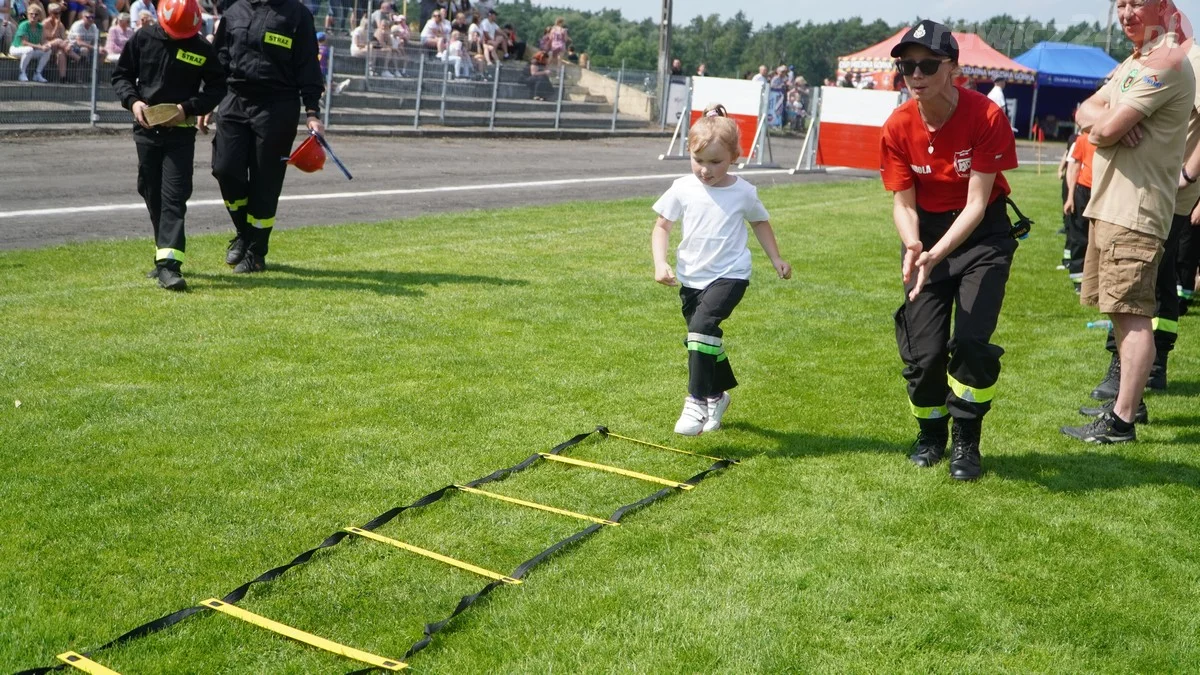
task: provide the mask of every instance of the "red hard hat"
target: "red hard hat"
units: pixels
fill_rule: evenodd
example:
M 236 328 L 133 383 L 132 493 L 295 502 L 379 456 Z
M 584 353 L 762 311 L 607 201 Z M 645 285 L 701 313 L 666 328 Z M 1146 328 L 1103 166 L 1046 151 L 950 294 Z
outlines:
M 202 14 L 197 0 L 160 0 L 157 9 L 157 18 L 165 33 L 173 39 L 180 40 L 191 38 L 200 32 L 202 25 Z
M 315 137 L 310 135 L 296 149 L 288 159 L 288 163 L 302 171 L 311 173 L 322 169 L 326 159 L 326 153 Z

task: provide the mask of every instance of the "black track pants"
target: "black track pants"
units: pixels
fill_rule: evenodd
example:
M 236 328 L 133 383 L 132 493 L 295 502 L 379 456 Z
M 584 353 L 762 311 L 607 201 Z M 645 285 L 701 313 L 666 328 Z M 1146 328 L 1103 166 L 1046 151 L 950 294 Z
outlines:
M 990 341 L 998 322 L 1016 243 L 1008 234 L 1009 222 L 1002 199 L 992 205 L 973 236 L 933 270 L 931 277 L 915 300 L 905 302 L 894 315 L 897 345 L 904 365 L 903 375 L 907 381 L 911 410 L 917 419 L 936 419 L 949 415 L 963 421 L 980 419 L 989 411 L 1001 369 L 1000 359 L 1005 350 Z M 930 249 L 945 231 L 955 214 L 922 214 L 921 238 L 926 251 Z
M 1076 185 L 1074 196 L 1075 212 L 1071 215 L 1066 217 L 1066 247 L 1064 257 L 1066 265 L 1073 281 L 1082 281 L 1083 266 L 1088 240 L 1088 230 L 1091 220 L 1082 216 L 1090 200 L 1092 188 Z
M 299 99 L 254 104 L 230 92 L 218 109 L 218 123 L 213 141 L 212 170 L 238 235 L 248 242 L 248 250 L 266 256 L 289 157 L 297 132 L 300 114 Z
M 146 205 L 154 232 L 156 248 L 155 259 L 156 266 L 179 268 L 185 257 L 186 244 L 185 229 L 186 203 L 193 191 L 193 163 L 195 148 L 195 129 L 183 127 L 145 130 L 139 127 L 134 133 L 135 145 L 139 157 L 137 187 Z
M 1200 227 L 1191 226 L 1184 229 L 1181 234 L 1176 268 L 1180 299 L 1190 301 L 1194 299 L 1197 272 L 1200 267 Z
M 713 397 L 738 385 L 723 346 L 723 334 L 720 323 L 729 316 L 741 300 L 749 284 L 748 280 L 730 279 L 718 279 L 702 290 L 684 287 L 680 289 L 683 317 L 687 323 L 688 333 L 685 343 L 688 350 L 689 380 L 689 394 L 697 398 Z

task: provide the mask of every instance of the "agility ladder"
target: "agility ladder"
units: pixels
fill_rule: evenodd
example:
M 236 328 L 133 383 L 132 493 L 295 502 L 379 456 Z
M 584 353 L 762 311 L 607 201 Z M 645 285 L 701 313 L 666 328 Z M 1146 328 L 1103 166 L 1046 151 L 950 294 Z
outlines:
M 383 657 L 334 642 L 237 607 L 253 585 L 273 581 L 292 568 L 306 563 L 319 551 L 331 547 L 352 536 L 370 540 L 429 558 L 491 579 L 479 592 L 462 597 L 449 617 L 424 626 L 423 637 L 410 647 L 402 659 L 408 659 L 430 645 L 433 636 L 453 619 L 497 587 L 520 584 L 527 573 L 555 553 L 607 527 L 617 527 L 624 516 L 678 491 L 689 491 L 710 474 L 738 463 L 734 460 L 694 453 L 611 433 L 605 426 L 598 426 L 595 431 L 580 434 L 544 453 L 536 453 L 515 466 L 502 469 L 468 483 L 449 485 L 426 495 L 406 506 L 394 507 L 359 527 L 346 527 L 331 535 L 315 547 L 239 586 L 220 599 L 212 598 L 143 624 L 88 652 L 68 651 L 58 655 L 60 664 L 21 671 L 15 675 L 41 675 L 69 667 L 93 675 L 119 675 L 91 658 L 97 653 L 169 628 L 199 612 L 214 611 L 317 648 L 351 659 L 368 667 L 354 673 L 382 670 L 397 671 L 410 667 L 404 660 Z M 378 534 L 374 531 L 408 510 L 427 506 L 454 492 L 475 495 L 591 523 L 588 527 L 559 541 L 518 566 L 511 574 L 506 575 Z M 482 490 L 479 486 L 506 479 L 510 475 L 524 471 L 541 460 L 604 472 L 663 486 L 660 490 L 636 502 L 622 506 L 606 519 Z M 574 459 L 560 454 L 595 433 L 645 446 L 715 461 L 709 468 L 684 481 L 666 479 L 613 466 Z

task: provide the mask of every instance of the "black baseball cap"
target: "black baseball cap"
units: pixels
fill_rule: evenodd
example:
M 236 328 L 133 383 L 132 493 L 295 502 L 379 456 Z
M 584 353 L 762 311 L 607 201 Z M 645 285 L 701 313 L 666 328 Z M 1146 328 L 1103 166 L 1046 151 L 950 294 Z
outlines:
M 891 56 L 895 58 L 899 57 L 906 45 L 913 44 L 921 45 L 931 51 L 936 55 L 947 57 L 956 61 L 959 57 L 959 46 L 951 31 L 947 26 L 931 20 L 923 20 L 906 33 L 900 41 L 891 51 Z

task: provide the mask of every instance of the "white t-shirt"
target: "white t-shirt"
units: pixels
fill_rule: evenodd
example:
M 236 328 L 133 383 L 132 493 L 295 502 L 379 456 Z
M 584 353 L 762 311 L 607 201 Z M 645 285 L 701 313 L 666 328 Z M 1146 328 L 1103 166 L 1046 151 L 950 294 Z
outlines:
M 99 30 L 94 21 L 90 29 L 86 27 L 82 18 L 74 22 L 69 31 L 69 36 L 73 45 L 76 41 L 76 38 L 82 38 L 85 43 L 89 45 L 96 44 L 99 34 Z
M 750 279 L 751 259 L 746 222 L 768 221 L 769 216 L 753 185 L 737 176 L 732 186 L 722 188 L 707 186 L 692 174 L 676 180 L 664 195 L 653 205 L 653 210 L 661 216 L 674 222 L 681 222 L 682 240 L 677 250 L 676 277 L 683 286 L 701 290 L 719 278 Z
M 499 28 L 498 24 L 494 22 L 489 18 L 485 18 L 480 23 L 481 30 L 487 35 L 489 40 L 494 39 Z
M 1006 99 L 1004 95 L 1003 90 L 999 87 L 994 86 L 988 94 L 987 98 L 996 103 L 1005 114 L 1007 115 Z
M 156 14 L 156 7 L 153 0 L 135 0 L 130 7 L 130 12 L 131 20 L 135 26 L 139 22 L 141 11 L 149 11 L 153 18 Z

